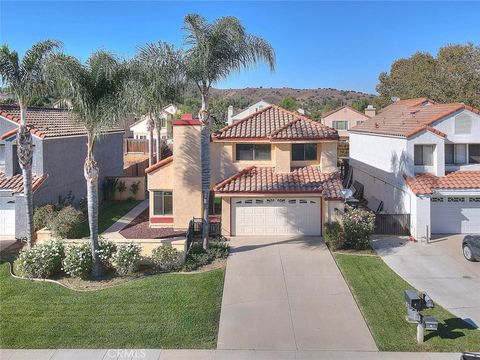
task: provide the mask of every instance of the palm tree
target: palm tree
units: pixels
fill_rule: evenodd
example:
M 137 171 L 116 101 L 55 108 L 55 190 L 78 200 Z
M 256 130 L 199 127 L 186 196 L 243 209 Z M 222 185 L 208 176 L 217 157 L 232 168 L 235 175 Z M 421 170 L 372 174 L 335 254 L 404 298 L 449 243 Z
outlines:
M 33 147 L 31 134 L 27 126 L 27 108 L 30 101 L 37 96 L 43 96 L 48 92 L 50 84 L 45 75 L 45 66 L 53 52 L 61 46 L 61 42 L 50 40 L 46 40 L 37 43 L 28 50 L 20 61 L 18 53 L 14 50 L 11 52 L 7 45 L 3 45 L 0 51 L 0 74 L 2 81 L 6 86 L 15 96 L 20 109 L 20 125 L 17 136 L 17 154 L 19 163 L 22 170 L 23 184 L 23 189 L 26 200 L 26 208 L 27 233 L 26 240 L 29 247 L 32 247 L 32 242 L 34 229 L 33 224 L 33 202 L 32 179 L 32 169 Z
M 74 57 L 62 55 L 57 56 L 49 69 L 56 80 L 59 91 L 64 99 L 69 100 L 72 106 L 71 112 L 75 122 L 83 126 L 87 135 L 87 152 L 84 164 L 84 175 L 87 185 L 87 203 L 92 257 L 93 261 L 92 274 L 94 278 L 102 275 L 103 271 L 97 251 L 98 247 L 98 184 L 99 168 L 94 156 L 95 144 L 105 131 L 118 123 L 124 112 L 120 96 L 127 73 L 126 68 L 114 55 L 105 51 L 97 51 L 83 64 Z
M 210 180 L 210 129 L 209 96 L 211 86 L 220 80 L 226 78 L 234 72 L 238 72 L 244 68 L 248 68 L 260 62 L 266 62 L 273 72 L 275 65 L 275 53 L 270 44 L 261 38 L 247 33 L 240 21 L 234 17 L 222 17 L 210 23 L 204 18 L 197 14 L 189 14 L 184 19 L 186 35 L 187 55 L 187 75 L 196 85 L 201 95 L 202 106 L 198 116 L 202 123 L 201 140 L 202 186 L 203 218 L 202 236 L 204 249 L 208 249 Z
M 125 93 L 124 97 L 129 105 L 130 111 L 143 113 L 147 118 L 147 130 L 149 134 L 149 163 L 150 167 L 154 163 L 153 152 L 153 129 L 156 129 L 157 140 L 156 145 L 157 161 L 161 160 L 161 139 L 160 134 L 164 113 L 163 109 L 167 105 L 178 100 L 184 87 L 186 77 L 183 62 L 184 55 L 182 51 L 177 49 L 169 44 L 161 41 L 157 43 L 149 44 L 140 48 L 135 58 L 131 61 L 130 68 L 131 76 L 125 87 Z

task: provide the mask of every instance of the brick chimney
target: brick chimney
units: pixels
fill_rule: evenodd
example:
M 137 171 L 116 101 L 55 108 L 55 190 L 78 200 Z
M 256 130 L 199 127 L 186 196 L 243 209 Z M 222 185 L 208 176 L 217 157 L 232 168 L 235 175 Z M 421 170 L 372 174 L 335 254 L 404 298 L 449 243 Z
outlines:
M 369 105 L 366 107 L 364 111 L 366 116 L 371 117 L 369 118 L 376 116 L 376 109 L 373 105 Z

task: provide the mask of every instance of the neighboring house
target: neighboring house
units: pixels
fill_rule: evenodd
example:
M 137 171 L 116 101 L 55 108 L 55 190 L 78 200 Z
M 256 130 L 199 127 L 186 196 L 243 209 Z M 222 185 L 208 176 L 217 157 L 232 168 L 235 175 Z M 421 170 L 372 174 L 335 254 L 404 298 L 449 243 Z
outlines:
M 211 215 L 221 217 L 223 235 L 321 235 L 323 225 L 335 218 L 336 210 L 344 208 L 341 193 L 342 186 L 336 165 L 338 135 L 336 131 L 317 122 L 274 105 L 270 105 L 214 133 L 210 144 L 212 197 L 211 202 Z M 171 226 L 178 229 L 185 229 L 192 217 L 202 217 L 201 164 L 200 139 L 201 123 L 197 120 L 173 120 L 173 156 L 159 162 L 147 169 L 150 198 L 150 226 L 155 227 Z
M 262 100 L 256 102 L 256 103 L 252 104 L 245 109 L 234 115 L 234 109 L 232 105 L 230 105 L 228 109 L 227 120 L 227 125 L 230 125 L 237 121 L 238 121 L 248 116 L 265 108 L 270 106 L 271 104 L 262 99 Z
M 27 123 L 31 128 L 34 149 L 32 169 L 33 175 L 34 207 L 49 203 L 57 203 L 60 196 L 66 196 L 70 191 L 76 200 L 80 200 L 86 196 L 86 184 L 83 172 L 83 167 L 86 154 L 86 139 L 85 130 L 73 123 L 70 112 L 64 109 L 44 108 L 36 108 L 32 107 L 27 110 Z M 19 126 L 19 108 L 15 106 L 0 105 L 0 235 L 14 235 L 17 239 L 25 236 L 26 223 L 25 218 L 25 199 L 23 195 L 23 185 L 21 172 L 17 156 L 16 134 Z M 99 186 L 100 190 L 105 176 L 118 176 L 123 174 L 123 130 L 113 129 L 108 131 L 98 142 L 95 149 L 95 158 L 100 168 Z
M 177 113 L 178 109 L 174 104 L 169 104 L 163 108 L 162 113 L 161 129 L 160 134 L 162 140 L 168 140 L 172 138 L 172 125 L 171 121 L 175 114 Z M 149 116 L 142 116 L 139 120 L 130 125 L 130 131 L 132 131 L 134 139 L 148 139 L 147 122 Z M 155 129 L 152 136 L 156 139 L 157 137 L 156 130 Z
M 428 239 L 432 233 L 480 233 L 480 111 L 460 103 L 444 104 L 437 103 L 425 98 L 399 101 L 385 108 L 381 113 L 350 130 L 350 164 L 353 168 L 353 179 L 363 184 L 366 199 L 376 197 L 384 202 L 384 211 L 388 213 L 411 213 L 411 235 L 418 239 Z
M 358 111 L 346 105 L 329 112 L 323 116 L 321 122 L 325 125 L 333 128 L 337 130 L 341 139 L 344 140 L 348 140 L 349 135 L 348 130 L 357 125 L 361 124 L 367 120 L 372 116 L 375 116 L 375 108 L 370 105 L 365 110 L 365 114 Z

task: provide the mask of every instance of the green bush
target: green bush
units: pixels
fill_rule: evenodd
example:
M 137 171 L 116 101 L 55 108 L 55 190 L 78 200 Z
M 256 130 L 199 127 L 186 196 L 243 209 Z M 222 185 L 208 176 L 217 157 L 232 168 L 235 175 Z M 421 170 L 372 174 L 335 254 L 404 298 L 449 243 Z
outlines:
M 64 256 L 64 246 L 62 242 L 56 240 L 52 240 L 41 244 L 37 245 L 27 250 L 21 252 L 16 262 L 19 270 L 22 274 L 30 278 L 47 278 L 52 276 L 61 272 L 62 266 L 62 259 Z
M 162 271 L 175 271 L 181 268 L 182 264 L 183 253 L 174 248 L 169 244 L 161 245 L 153 249 L 151 259 L 156 268 Z
M 92 266 L 92 258 L 90 245 L 89 241 L 80 245 L 66 247 L 65 252 L 65 256 L 63 260 L 63 269 L 69 276 L 77 278 L 86 279 L 91 276 Z
M 331 250 L 334 251 L 343 248 L 345 244 L 344 236 L 344 232 L 342 226 L 339 222 L 332 222 L 326 224 L 325 234 L 324 237 Z
M 359 208 L 347 208 L 343 217 L 343 227 L 344 231 L 345 247 L 359 250 L 368 249 L 370 245 L 369 244 L 370 239 L 375 227 L 375 215 L 373 212 Z
M 137 271 L 139 267 L 141 259 L 141 246 L 133 243 L 118 246 L 116 253 L 115 253 L 113 257 L 112 264 L 117 273 L 121 276 L 131 274 Z
M 210 241 L 209 246 L 209 250 L 207 251 L 204 250 L 201 244 L 193 244 L 187 256 L 184 266 L 184 271 L 192 271 L 197 269 L 210 263 L 216 259 L 221 258 L 227 258 L 229 251 L 229 246 L 227 242 L 223 241 Z
M 51 204 L 47 204 L 47 205 L 42 206 L 35 209 L 34 214 L 34 227 L 35 231 L 37 231 L 43 228 L 48 227 L 48 222 L 51 217 L 54 216 L 55 211 L 55 207 Z
M 103 267 L 106 269 L 110 269 L 114 266 L 112 264 L 113 257 L 115 253 L 117 250 L 117 245 L 112 241 L 105 239 L 100 238 L 99 241 L 99 245 L 97 250 L 96 251 L 99 257 Z
M 49 228 L 52 232 L 52 235 L 56 238 L 63 239 L 70 238 L 74 237 L 75 230 L 80 223 L 83 219 L 83 215 L 81 211 L 74 208 L 74 207 L 70 205 L 63 208 L 56 213 L 51 216 L 47 223 Z

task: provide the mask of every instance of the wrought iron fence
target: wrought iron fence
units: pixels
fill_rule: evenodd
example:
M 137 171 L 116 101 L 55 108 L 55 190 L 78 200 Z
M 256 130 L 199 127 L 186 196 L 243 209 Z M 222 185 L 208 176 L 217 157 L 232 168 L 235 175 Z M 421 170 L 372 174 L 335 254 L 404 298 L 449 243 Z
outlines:
M 375 234 L 403 235 L 410 235 L 410 214 L 384 214 L 380 213 L 376 214 L 375 227 Z

